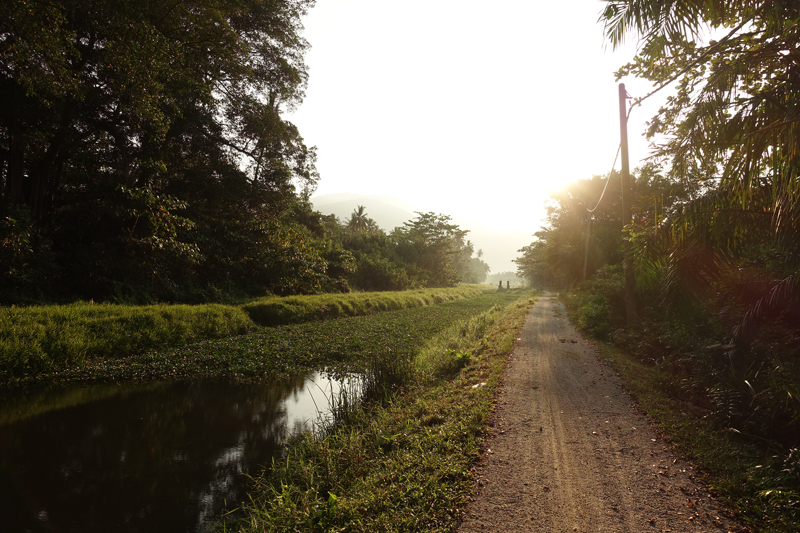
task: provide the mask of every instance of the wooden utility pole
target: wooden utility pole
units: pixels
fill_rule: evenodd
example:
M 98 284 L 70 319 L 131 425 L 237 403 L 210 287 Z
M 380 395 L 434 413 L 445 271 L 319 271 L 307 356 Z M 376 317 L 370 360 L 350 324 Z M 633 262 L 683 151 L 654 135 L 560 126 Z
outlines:
M 632 219 L 631 204 L 631 190 L 628 146 L 627 123 L 627 93 L 624 83 L 619 83 L 619 98 L 621 161 L 622 203 L 622 221 L 623 227 L 631 223 Z M 632 327 L 638 325 L 638 318 L 635 288 L 635 281 L 631 243 L 626 239 L 627 235 L 625 233 L 623 243 L 625 280 L 626 310 L 627 326 Z

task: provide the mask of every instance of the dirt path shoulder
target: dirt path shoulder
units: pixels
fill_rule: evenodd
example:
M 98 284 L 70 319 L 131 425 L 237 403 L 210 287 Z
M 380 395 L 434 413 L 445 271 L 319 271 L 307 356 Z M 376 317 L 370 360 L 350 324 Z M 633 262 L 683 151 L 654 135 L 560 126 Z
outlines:
M 729 518 L 718 503 L 697 483 L 692 465 L 676 455 L 657 434 L 623 388 L 617 375 L 599 359 L 595 348 L 575 331 L 556 297 L 547 293 L 533 308 L 521 332 L 507 368 L 496 411 L 493 430 L 477 473 L 478 487 L 458 532 L 492 531 L 505 532 L 735 532 L 748 531 Z

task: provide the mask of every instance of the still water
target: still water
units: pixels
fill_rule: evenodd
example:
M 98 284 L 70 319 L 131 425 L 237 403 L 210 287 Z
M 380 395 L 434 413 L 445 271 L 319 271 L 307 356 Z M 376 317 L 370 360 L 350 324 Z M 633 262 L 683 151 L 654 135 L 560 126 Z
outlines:
M 246 384 L 212 382 L 168 383 L 143 386 L 97 387 L 56 391 L 10 405 L 0 406 L 0 532 L 197 532 L 211 531 L 209 521 L 246 499 L 247 480 L 245 474 L 254 474 L 280 454 L 281 443 L 297 432 L 312 430 L 320 411 L 328 407 L 328 397 L 342 386 L 317 373 L 279 382 Z

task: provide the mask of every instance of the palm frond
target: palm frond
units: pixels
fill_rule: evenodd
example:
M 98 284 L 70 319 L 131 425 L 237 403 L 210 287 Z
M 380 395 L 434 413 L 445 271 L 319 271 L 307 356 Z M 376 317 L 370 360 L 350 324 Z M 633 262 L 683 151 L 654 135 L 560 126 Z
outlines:
M 800 273 L 795 273 L 773 284 L 769 290 L 750 307 L 740 324 L 734 328 L 733 334 L 736 341 L 746 343 L 752 338 L 756 326 L 775 315 L 778 311 L 800 301 Z

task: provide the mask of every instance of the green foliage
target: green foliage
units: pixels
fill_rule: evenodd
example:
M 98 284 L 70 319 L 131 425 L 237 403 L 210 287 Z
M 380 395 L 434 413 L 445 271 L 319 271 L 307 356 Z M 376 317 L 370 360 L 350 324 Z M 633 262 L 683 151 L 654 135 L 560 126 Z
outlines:
M 671 161 L 673 171 L 688 179 L 708 179 L 721 174 L 721 183 L 745 203 L 747 196 L 758 188 L 762 179 L 769 181 L 777 194 L 774 199 L 783 207 L 791 208 L 796 199 L 798 162 L 794 154 L 800 139 L 794 126 L 797 110 L 792 97 L 800 86 L 792 61 L 787 58 L 796 47 L 800 36 L 796 25 L 800 12 L 796 2 L 781 0 L 766 4 L 743 2 L 713 2 L 622 0 L 610 0 L 601 18 L 609 41 L 616 46 L 630 33 L 638 33 L 642 38 L 639 55 L 617 75 L 633 74 L 659 84 L 676 81 L 676 92 L 651 122 L 649 135 L 662 134 L 666 140 L 658 151 Z M 705 41 L 706 28 L 718 34 L 721 38 Z
M 420 380 L 432 381 L 453 376 L 472 361 L 477 352 L 486 347 L 488 342 L 487 333 L 490 328 L 504 311 L 503 307 L 497 305 L 480 315 L 469 319 L 453 326 L 441 335 L 429 341 L 420 353 L 416 360 L 417 374 Z M 503 302 L 502 298 L 508 300 L 520 298 L 520 294 L 496 293 L 499 303 Z
M 408 289 L 415 285 L 406 269 L 385 257 L 375 254 L 361 256 L 356 271 L 353 276 L 353 283 L 362 290 L 369 291 L 398 291 Z
M 0 308 L 0 380 L 5 382 L 24 377 L 86 364 L 95 360 L 120 358 L 149 349 L 179 345 L 205 339 L 224 337 L 242 333 L 251 327 L 251 322 L 243 311 L 234 307 L 218 305 L 194 306 L 159 306 L 136 307 L 84 303 L 65 306 L 14 308 Z
M 602 16 L 608 39 L 617 46 L 627 33 L 638 32 L 643 40 L 638 56 L 619 71 L 618 76 L 632 74 L 660 85 L 675 83 L 675 92 L 652 120 L 648 135 L 662 137 L 656 155 L 669 164 L 669 175 L 682 183 L 691 194 L 665 210 L 663 222 L 637 235 L 637 262 L 648 283 L 659 282 L 666 304 L 681 303 L 694 298 L 707 306 L 718 292 L 745 304 L 732 331 L 738 343 L 749 344 L 759 327 L 772 319 L 796 315 L 800 306 L 800 240 L 797 235 L 800 218 L 800 161 L 796 156 L 800 140 L 797 130 L 797 107 L 793 96 L 800 88 L 800 82 L 790 57 L 800 40 L 797 23 L 800 13 L 797 2 L 779 1 L 767 4 L 743 3 L 646 2 L 639 0 L 609 0 Z M 706 29 L 723 37 L 705 42 Z M 749 273 L 749 279 L 742 280 L 741 271 Z
M 481 258 L 483 254 L 482 250 L 478 250 L 476 257 L 472 257 L 474 252 L 474 246 L 472 242 L 467 240 L 461 252 L 455 255 L 454 260 L 454 267 L 462 283 L 470 283 L 475 284 L 484 282 L 491 268 Z
M 568 299 L 568 305 L 574 310 L 571 314 L 578 328 L 597 338 L 606 339 L 611 333 L 625 325 L 625 310 L 624 274 L 620 265 L 603 267 L 595 277 L 580 284 Z
M 597 175 L 590 180 L 579 180 L 552 194 L 547 207 L 547 223 L 540 231 L 535 233 L 536 241 L 518 251 L 524 254 L 516 260 L 519 275 L 532 284 L 557 288 L 569 287 L 582 280 L 585 261 L 587 274 L 591 275 L 605 264 L 616 264 L 621 262 L 622 226 L 620 220 L 621 187 L 610 185 L 603 195 L 606 179 L 618 183 L 618 174 L 612 173 L 604 179 Z M 591 217 L 587 260 L 587 220 Z M 588 209 L 594 209 L 593 213 L 589 213 Z
M 48 289 L 47 280 L 52 270 L 50 263 L 52 258 L 51 243 L 37 234 L 28 209 L 14 205 L 5 219 L 0 219 L 0 288 L 0 297 L 5 294 L 5 299 L 11 303 L 23 303 L 28 299 L 35 299 Z
M 449 216 L 430 213 L 418 213 L 416 218 L 395 229 L 392 233 L 392 238 L 396 245 L 396 255 L 423 287 L 445 287 L 454 286 L 460 279 L 455 267 L 454 256 L 463 252 L 466 247 L 465 237 L 469 230 L 461 230 L 458 225 L 452 224 Z
M 347 229 L 352 232 L 357 233 L 372 233 L 380 231 L 375 221 L 367 216 L 364 206 L 359 205 L 356 210 L 352 213 L 351 217 L 347 224 Z
M 384 311 L 397 310 L 413 307 L 427 306 L 458 299 L 473 297 L 481 293 L 480 288 L 463 286 L 458 288 L 444 289 L 431 289 L 396 292 L 358 293 L 339 295 L 327 295 L 299 296 L 283 298 L 271 297 L 252 301 L 242 306 L 255 323 L 264 326 L 298 323 L 321 319 L 363 315 Z
M 202 301 L 219 292 L 259 294 L 267 290 L 282 294 L 320 291 L 327 264 L 308 242 L 310 235 L 318 237 L 323 227 L 304 202 L 317 181 L 314 150 L 306 147 L 296 128 L 281 115 L 301 102 L 307 77 L 303 60 L 307 44 L 300 36 L 300 19 L 314 1 L 215 3 L 191 1 L 168 7 L 162 3 L 64 0 L 35 6 L 20 0 L 11 0 L 0 5 L 0 65 L 0 95 L 6 103 L 0 112 L 0 214 L 3 248 L 15 247 L 14 256 L 3 256 L 3 275 L 15 278 L 0 286 L 0 302 L 100 299 L 142 303 L 160 300 Z M 299 235 L 300 244 L 293 251 L 284 242 Z
M 755 491 L 757 505 L 761 508 L 766 510 L 766 518 L 785 531 L 790 531 L 800 526 L 800 449 L 792 448 L 785 454 L 772 456 L 763 464 L 754 466 L 750 472 L 749 489 Z
M 105 299 L 113 296 L 117 302 L 148 303 L 158 299 L 165 300 L 175 299 L 176 286 L 190 276 L 197 266 L 201 258 L 197 245 L 180 238 L 178 234 L 192 230 L 194 223 L 178 213 L 187 208 L 185 203 L 169 195 L 155 194 L 150 188 L 134 188 L 119 186 L 105 194 L 95 202 L 80 209 L 74 206 L 66 206 L 58 214 L 58 229 L 51 234 L 54 241 L 53 251 L 58 268 L 51 283 L 59 285 L 50 289 L 51 294 L 64 297 L 77 294 L 88 298 Z
M 472 484 L 470 469 L 479 453 L 478 446 L 485 432 L 494 394 L 505 365 L 505 358 L 533 301 L 526 298 L 514 303 L 513 299 L 524 294 L 495 293 L 457 303 L 484 308 L 467 321 L 484 324 L 465 338 L 462 328 L 471 329 L 466 323 L 455 321 L 446 332 L 430 337 L 429 350 L 449 345 L 461 346 L 456 352 L 473 354 L 458 375 L 448 374 L 451 379 L 427 381 L 423 384 L 408 381 L 403 389 L 397 389 L 390 402 L 374 402 L 358 407 L 344 423 L 330 427 L 323 435 L 303 437 L 289 444 L 285 459 L 274 462 L 271 469 L 253 479 L 252 500 L 244 506 L 244 516 L 223 526 L 241 531 L 450 531 L 456 526 Z M 414 310 L 425 314 L 435 308 Z M 426 341 L 420 338 L 417 347 Z
M 482 251 L 478 251 L 478 257 L 473 257 L 474 247 L 472 243 L 464 240 L 467 231 L 450 222 L 450 217 L 433 213 L 419 213 L 416 218 L 395 229 L 388 236 L 367 217 L 363 206 L 358 206 L 347 225 L 341 225 L 335 217 L 330 217 L 325 221 L 326 235 L 334 244 L 353 254 L 354 268 L 347 278 L 349 285 L 358 290 L 375 291 L 392 291 L 430 287 L 453 287 L 457 282 L 476 283 L 481 282 L 490 268 L 480 258 Z
M 736 509 L 739 518 L 758 531 L 789 533 L 797 530 L 800 525 L 797 506 L 800 483 L 797 460 L 796 437 L 789 437 L 787 447 L 780 446 L 775 442 L 749 438 L 740 431 L 734 431 L 722 424 L 718 415 L 709 416 L 712 412 L 700 397 L 689 395 L 689 382 L 698 383 L 698 379 L 687 373 L 683 387 L 676 387 L 676 378 L 671 373 L 671 363 L 656 365 L 642 363 L 642 355 L 634 353 L 626 354 L 607 345 L 601 345 L 601 354 L 622 377 L 628 389 L 650 417 L 664 429 L 671 441 L 706 472 L 706 481 L 721 499 Z M 720 388 L 719 402 L 735 409 L 742 405 L 742 396 L 729 391 L 724 393 Z
M 227 374 L 257 376 L 267 371 L 283 373 L 293 369 L 316 369 L 321 364 L 346 360 L 349 353 L 381 354 L 394 335 L 412 340 L 432 332 L 421 326 L 411 335 L 414 317 L 396 322 L 375 320 L 376 326 L 327 324 L 319 327 L 330 341 L 325 347 L 313 333 L 315 326 L 309 326 L 297 333 L 292 330 L 266 330 L 259 336 L 237 337 L 201 345 L 191 343 L 241 334 L 255 327 L 248 315 L 257 321 L 288 324 L 376 313 L 380 311 L 401 310 L 450 302 L 453 306 L 433 312 L 426 325 L 435 331 L 439 324 L 432 317 L 439 313 L 443 320 L 481 308 L 480 289 L 473 287 L 391 293 L 355 294 L 273 298 L 238 307 L 211 304 L 202 306 L 162 305 L 138 307 L 89 303 L 57 306 L 0 309 L 0 382 L 21 384 L 57 380 L 141 380 Z M 364 335 L 374 340 L 374 347 L 365 352 Z M 358 327 L 377 328 L 374 333 L 357 332 Z M 187 345 L 168 354 L 166 347 Z M 386 333 L 387 323 L 397 329 L 390 335 Z

